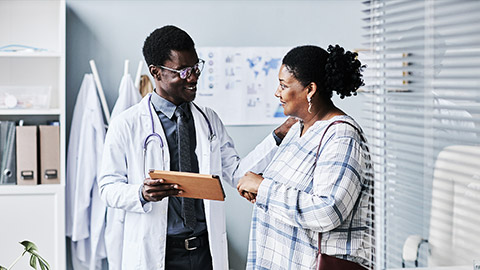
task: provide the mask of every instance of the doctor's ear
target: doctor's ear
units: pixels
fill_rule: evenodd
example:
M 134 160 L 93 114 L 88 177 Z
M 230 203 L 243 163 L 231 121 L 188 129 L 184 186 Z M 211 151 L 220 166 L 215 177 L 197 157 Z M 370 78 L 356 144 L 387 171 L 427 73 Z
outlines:
M 153 65 L 149 65 L 149 71 L 152 76 L 155 80 L 160 80 L 160 70 L 157 66 Z

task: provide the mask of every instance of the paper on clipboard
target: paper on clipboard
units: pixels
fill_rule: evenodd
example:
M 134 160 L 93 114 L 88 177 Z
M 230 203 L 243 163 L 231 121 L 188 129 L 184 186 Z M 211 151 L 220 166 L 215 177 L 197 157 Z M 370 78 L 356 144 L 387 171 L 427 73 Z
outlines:
M 180 189 L 184 191 L 181 195 L 178 195 L 178 197 L 186 197 L 191 198 L 215 200 L 224 201 L 225 195 L 221 182 L 218 176 L 194 173 L 170 171 L 154 170 L 150 170 L 149 174 L 151 179 L 164 179 L 167 183 L 178 184 Z

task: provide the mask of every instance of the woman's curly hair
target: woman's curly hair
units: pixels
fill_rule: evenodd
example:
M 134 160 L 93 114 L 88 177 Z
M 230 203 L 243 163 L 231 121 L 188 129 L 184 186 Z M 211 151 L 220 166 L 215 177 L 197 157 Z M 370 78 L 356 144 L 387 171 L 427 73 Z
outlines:
M 325 88 L 338 93 L 342 99 L 346 96 L 357 95 L 356 91 L 359 87 L 364 85 L 361 73 L 365 67 L 361 65 L 361 63 L 357 58 L 358 54 L 355 52 L 346 51 L 338 45 L 333 46 L 329 45 L 328 49 L 329 55 L 325 68 L 326 73 L 325 80 Z
M 316 83 L 319 88 L 319 92 L 320 96 L 330 99 L 335 91 L 342 98 L 347 96 L 356 95 L 356 91 L 360 86 L 364 85 L 361 73 L 365 67 L 357 58 L 357 53 L 346 51 L 338 45 L 328 47 L 328 52 L 318 46 L 308 45 L 295 47 L 286 54 L 282 62 L 286 67 L 303 86 L 305 86 L 312 82 Z

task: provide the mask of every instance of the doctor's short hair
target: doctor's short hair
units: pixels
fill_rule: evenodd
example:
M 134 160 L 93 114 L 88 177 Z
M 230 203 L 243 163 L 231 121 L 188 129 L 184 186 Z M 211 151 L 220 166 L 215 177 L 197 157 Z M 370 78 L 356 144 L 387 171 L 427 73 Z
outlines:
M 183 30 L 175 26 L 171 25 L 167 25 L 157 29 L 152 32 L 145 40 L 143 48 L 143 53 L 147 66 L 153 65 L 157 66 L 159 65 L 163 65 L 166 61 L 170 59 L 170 54 L 172 50 L 179 51 L 186 51 L 194 49 L 194 42 L 190 36 Z

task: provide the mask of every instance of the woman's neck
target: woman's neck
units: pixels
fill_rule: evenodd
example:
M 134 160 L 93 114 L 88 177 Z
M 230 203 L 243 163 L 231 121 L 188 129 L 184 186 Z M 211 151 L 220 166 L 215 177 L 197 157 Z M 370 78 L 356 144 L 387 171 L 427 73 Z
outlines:
M 325 106 L 318 106 L 322 109 L 318 109 L 315 113 L 315 111 L 313 112 L 303 119 L 303 130 L 302 128 L 301 136 L 312 126 L 315 122 L 320 121 L 328 120 L 336 116 L 341 115 L 345 115 L 345 114 L 342 110 L 338 108 L 331 102 L 328 104 L 323 105 Z

